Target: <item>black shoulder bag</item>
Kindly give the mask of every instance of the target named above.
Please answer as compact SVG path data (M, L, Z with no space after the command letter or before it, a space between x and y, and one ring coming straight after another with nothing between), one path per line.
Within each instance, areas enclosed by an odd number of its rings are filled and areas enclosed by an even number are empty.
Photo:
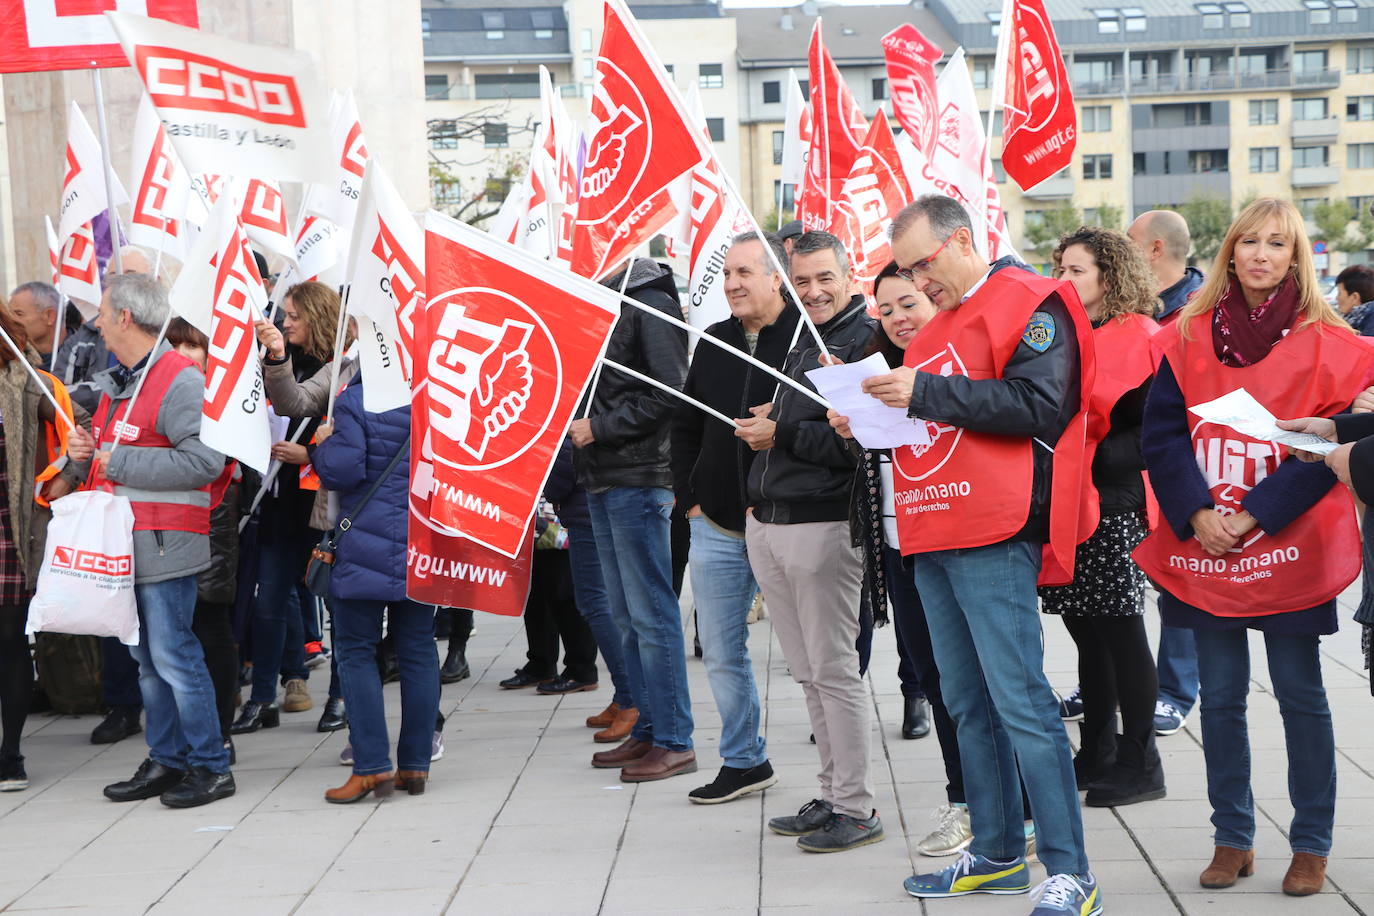
M394 470L402 458L409 452L410 435L406 440L381 475L374 483L355 508L352 513L341 518L331 530L324 534L320 542L312 551L305 575L305 583L311 593L322 598L330 598L330 586L335 555L341 538L352 526L353 521L359 514Z

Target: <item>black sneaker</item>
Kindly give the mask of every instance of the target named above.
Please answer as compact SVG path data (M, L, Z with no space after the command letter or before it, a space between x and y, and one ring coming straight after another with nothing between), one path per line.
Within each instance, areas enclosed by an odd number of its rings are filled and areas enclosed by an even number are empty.
M24 766L24 758L21 754L0 758L0 792L8 792L23 791L29 787L29 781Z
M92 744L112 744L137 734L141 731L140 719L141 707L116 706L111 708L107 715L93 730L90 739Z
M785 836L806 836L822 828L834 813L831 804L821 799L814 799L802 807L796 815L773 818L769 820L768 827L775 833Z
M820 830L801 837L797 842L798 847L806 852L825 853L845 851L881 841L884 837L883 828L878 814L874 810L868 819L861 819L837 812L833 814Z
M135 801L158 796L182 781L186 774L185 770L167 767L147 757L141 764L131 779L106 786L103 791L104 796L115 802Z
M769 762L765 761L755 767L744 769L727 766L722 766L716 778L712 783L689 792L689 801L698 804L718 804L731 801L748 794L763 790L776 784L778 780Z
M203 767L192 766L180 782L161 793L161 803L169 807L180 808L198 807L235 794L236 786L231 772L215 773Z

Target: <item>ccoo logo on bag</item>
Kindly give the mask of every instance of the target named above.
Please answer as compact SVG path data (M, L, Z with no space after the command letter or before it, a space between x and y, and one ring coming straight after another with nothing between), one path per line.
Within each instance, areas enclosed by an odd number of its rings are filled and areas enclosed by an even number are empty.
M132 555L112 555L67 547L55 546L51 567L108 576L128 576L133 572Z
M953 455L963 435L963 428L925 420L931 441L927 445L907 447L914 458L918 459L920 470L913 476L902 469L900 464L894 461L893 466L897 473L909 481L918 481L924 479L942 468ZM961 358L952 344L946 344L945 348L914 367L918 371L925 371L943 376L966 375L967 371Z
M503 291L484 288L455 290L439 297L427 307L441 315L427 358L434 457L440 463L456 469L481 470L497 467L521 455L547 428L559 395L562 374L560 354L542 320L522 302Z
M594 135L582 175L580 200L598 200L596 211L610 215L618 211L634 190L648 163L648 152L652 145L652 125L642 93L621 68L603 56L598 59L596 67L600 76L593 102L593 114L600 126Z

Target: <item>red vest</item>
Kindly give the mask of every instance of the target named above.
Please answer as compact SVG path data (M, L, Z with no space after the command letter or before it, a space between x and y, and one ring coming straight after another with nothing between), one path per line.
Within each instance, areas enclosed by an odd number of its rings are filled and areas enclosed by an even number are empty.
M117 436L122 447L173 448L173 443L155 429L159 410L174 379L185 368L195 366L192 361L174 350L163 353L149 369L132 411L128 411L129 399L115 401L103 394L94 416L92 430L99 449L104 450L115 442ZM134 516L134 530L176 530L208 535L213 482L194 490L157 491L125 486L107 480L93 468L92 483L97 486L112 486L114 493L129 497Z
M1100 522L1099 494L1093 482L1091 471L1097 448L1110 430L1110 414L1122 396L1139 387L1154 374L1157 359L1150 340L1161 328L1145 315L1128 313L1108 320L1092 332L1097 360L1097 372L1088 408L1083 480L1084 494L1080 510L1079 543L1091 536ZM1153 494L1147 482L1145 489L1147 503L1153 504ZM1156 511L1152 504L1149 513L1152 528Z
M1033 448L1041 448L1030 439L973 431L936 422L926 422L932 444L893 449L894 499L902 554L982 546L1002 542L1017 533L1028 520L1033 482ZM1017 267L996 271L960 308L938 314L912 342L905 355L905 365L944 376L963 375L973 379L998 379L1019 346L1032 313L1053 293L1059 293L1073 318L1080 349L1082 407L1091 395L1094 363L1091 327L1072 284L1040 277ZM1086 415L1080 408L1055 448L1051 510L1051 541L1048 552L1071 578L1083 467Z
M1180 542L1169 525L1159 525L1134 552L1134 559L1157 584L1185 603L1222 617L1266 615L1303 610L1323 604L1338 595L1361 570L1361 548L1352 502L1347 487L1335 485L1309 510L1272 537L1257 527L1223 558L1206 554L1196 537ZM1277 417L1330 416L1347 408L1374 364L1374 349L1352 334L1317 324L1292 329L1258 364L1239 368L1224 366L1214 354L1209 312L1191 319L1192 340L1183 341L1176 322L1155 339L1169 361L1187 405L1197 405L1243 387ZM1226 515L1240 511L1244 496L1284 461L1285 451L1280 445L1252 439L1229 428L1201 422L1188 415L1193 447L1217 508Z

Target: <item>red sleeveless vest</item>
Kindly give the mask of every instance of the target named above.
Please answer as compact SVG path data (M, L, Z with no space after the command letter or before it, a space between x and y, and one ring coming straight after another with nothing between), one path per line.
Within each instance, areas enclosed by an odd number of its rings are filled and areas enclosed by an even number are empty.
M1057 569L1042 571L1042 584L1062 584L1064 571L1071 577L1081 491L1087 404L1093 387L1094 365L1091 326L1070 283L1048 279L1017 268L1007 268L992 274L974 294L957 309L940 313L917 335L906 352L904 365L943 376L963 375L973 379L999 379L1020 344L1031 315L1052 293L1059 293L1073 319L1081 356L1081 408L1056 445L1051 502L1051 539L1045 558L1056 557ZM1029 515L1033 478L1033 448L1040 448L1030 438L995 435L927 421L932 444L893 449L894 499L902 554L991 545L1010 538L1024 526Z
M1353 505L1347 487L1336 485L1308 511L1272 537L1257 527L1223 558L1210 556L1195 537L1181 542L1167 524L1159 525L1134 552L1135 561L1161 587L1188 604L1222 617L1267 615L1313 608L1337 596L1361 571L1361 548ZM1349 406L1374 363L1374 349L1353 334L1314 324L1292 329L1259 364L1238 368L1223 365L1215 355L1210 328L1211 312L1191 318L1192 340L1183 340L1176 322L1155 337L1175 374L1187 406L1200 404L1243 387L1278 418L1333 415ZM1243 496L1278 467L1285 456L1283 446L1249 438L1230 428L1198 421L1190 414L1191 442L1217 508L1226 515L1241 511Z

